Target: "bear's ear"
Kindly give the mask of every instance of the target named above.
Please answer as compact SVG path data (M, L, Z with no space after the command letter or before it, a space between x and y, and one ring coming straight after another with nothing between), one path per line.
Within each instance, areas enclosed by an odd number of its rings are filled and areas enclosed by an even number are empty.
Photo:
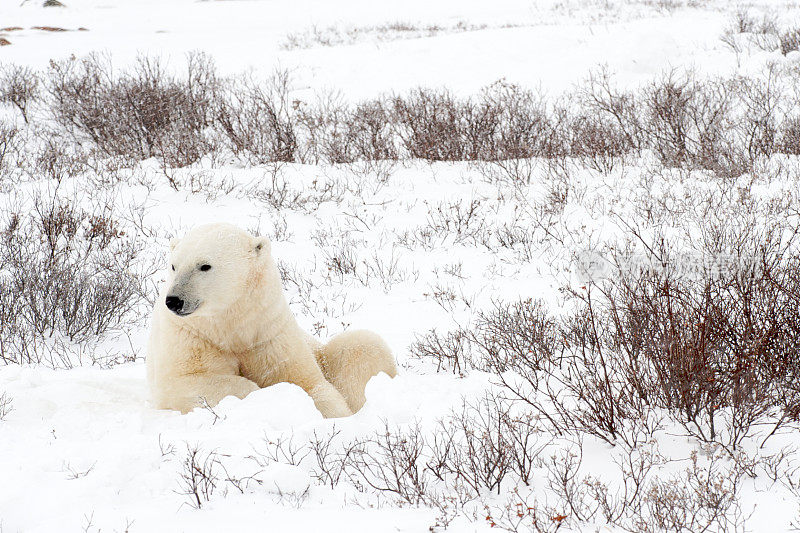
M257 256L261 256L268 255L270 251L270 240L266 237L255 237L253 240L253 249L256 255Z
M172 238L170 241L170 249L171 251L174 250L179 243L181 241L177 238Z

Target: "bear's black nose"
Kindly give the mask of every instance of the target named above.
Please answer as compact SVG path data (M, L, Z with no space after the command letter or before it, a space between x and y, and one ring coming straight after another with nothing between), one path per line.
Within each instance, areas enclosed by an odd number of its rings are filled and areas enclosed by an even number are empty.
M167 296L165 302L168 309L176 313L180 312L184 305L184 301L178 297L174 296Z

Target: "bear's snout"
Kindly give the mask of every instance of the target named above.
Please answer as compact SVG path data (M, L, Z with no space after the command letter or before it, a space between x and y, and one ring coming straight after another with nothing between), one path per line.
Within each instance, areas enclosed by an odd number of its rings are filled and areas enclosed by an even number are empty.
M179 315L183 314L184 300L176 296L167 296L165 302L167 308L171 311Z

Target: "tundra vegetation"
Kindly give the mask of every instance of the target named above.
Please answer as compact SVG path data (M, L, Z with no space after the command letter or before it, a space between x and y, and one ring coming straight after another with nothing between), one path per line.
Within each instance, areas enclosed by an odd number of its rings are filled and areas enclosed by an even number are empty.
M148 218L154 198L244 199L267 220L260 230L279 243L297 240L311 245L315 263L279 262L293 308L323 336L333 332L372 295L412 297L435 320L413 332L408 346L393 346L406 373L486 376L486 387L437 417L356 434L335 428L306 437L265 438L242 463L222 450L162 443L162 458L180 465L176 491L192 508L265 483L262 472L277 463L305 470L315 485L280 498L299 507L318 486L343 491L356 501L429 508L435 518L430 530L445 530L457 520L477 520L506 531L543 531L606 525L626 531L745 531L752 509L746 496L756 488L782 490L800 511L800 470L795 449L781 444L797 439L800 414L800 99L800 70L776 65L753 77L712 78L685 69L667 72L634 89L619 89L612 73L598 68L569 93L551 99L501 80L468 97L430 87L353 102L334 92L298 98L290 74L221 76L208 56L191 53L180 70L156 57L141 57L134 66L117 71L102 54L56 61L42 71L5 63L0 72L0 190L5 204L0 219L0 362L62 368L130 362L142 356L140 348L108 348L133 328L141 328L154 300L161 250L174 231ZM722 38L733 47L756 46L786 54L798 49L798 31L741 14ZM612 466L601 474L586 462L586 454L601 445ZM451 188L443 195L401 194L436 183ZM676 434L686 439L679 459L661 444ZM0 394L0 423L13 409L12 397ZM285 46L305 47L306 37ZM311 166L313 181L300 175Z

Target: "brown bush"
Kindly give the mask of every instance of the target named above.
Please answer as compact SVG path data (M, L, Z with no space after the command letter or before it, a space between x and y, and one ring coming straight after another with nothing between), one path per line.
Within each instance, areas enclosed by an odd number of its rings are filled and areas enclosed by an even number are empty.
M644 148L645 142L641 121L639 105L637 95L620 91L614 86L613 77L605 68L591 73L583 87L576 92L576 104L587 110L587 116L599 117L598 120L621 133L624 139L624 144L638 150Z
M679 255L661 242L631 265L623 261L618 272L603 282L596 280L573 292L576 308L557 321L540 302L525 301L498 305L492 310L480 313L469 327L442 335L433 330L411 347L414 355L436 361L438 368L461 372L474 368L491 371L509 397L526 404L561 434L590 434L610 442L634 446L652 436L659 426L659 413L666 413L699 440L719 443L733 453L758 425L770 424L770 435L800 415L800 311L800 260L791 228L778 224L774 229L760 231L751 222L736 226L730 221L718 226L712 223L703 229L705 238L692 246L692 255Z
M398 127L398 134L409 157L436 161L464 160L469 150L463 143L464 133L464 106L448 91L440 90L416 89L406 96L393 98L393 118Z
M790 98L782 85L783 77L774 69L769 69L764 77L749 79L699 79L694 72L671 72L654 81L638 92L624 93L615 89L610 74L604 70L593 74L584 88L578 91L578 103L589 110L589 128L581 121L558 129L585 141L577 143L575 154L597 170L607 172L617 157L632 151L651 148L664 166L708 170L722 177L736 176L752 171L758 159L784 150L786 145L778 144L778 130L787 128L790 122L782 121ZM589 146L587 159L583 146ZM601 136L603 142L598 142L596 132Z
M299 106L299 120L306 134L306 144L308 149L303 159L313 162L344 163L352 163L358 161L374 161L397 160L399 156L396 137L390 113L389 103L383 99L370 100L350 106L344 103L339 96L328 94L313 106Z
M442 336L435 330L431 330L422 336L418 336L409 349L412 356L423 360L432 359L436 364L436 371L446 370L460 375L472 367L471 359L469 353L469 337L466 331L460 330L451 331Z
M10 64L0 67L0 103L12 105L18 109L22 116L25 123L29 123L29 109L31 104L36 101L39 96L39 73L28 67Z
M190 55L187 62L187 78L182 80L170 74L157 58L140 57L134 69L117 76L113 71L109 62L97 55L90 55L80 60L73 58L51 63L45 82L51 99L50 111L55 121L79 142L87 138L108 156L123 156L136 161L158 156L167 167L186 166L196 161L212 148L205 131L210 124L216 76L212 62L203 56Z
M12 126L0 120L0 175L7 177L12 174L13 169L18 166L20 151L22 143L19 130Z
M790 28L780 33L779 38L780 43L779 48L782 54L786 55L791 52L800 50L800 27L793 27L795 28Z
M621 92L615 88L611 74L603 70L592 74L585 84L563 102L548 103L531 91L500 80L471 97L459 97L445 90L420 88L405 94L351 103L334 94L323 94L307 103L293 97L288 72L277 72L264 82L248 77L220 79L209 58L190 54L185 76L175 76L156 58L141 57L133 69L116 73L108 60L95 55L53 63L42 77L48 97L41 106L74 141L90 140L104 155L137 161L157 156L166 170L192 164L208 154L218 158L221 147L252 164L296 162L343 164L417 158L432 161L477 161L487 177L529 184L538 159L549 161L552 169L564 173L572 160L605 174L612 171L625 156L650 148L665 166L707 170L727 178L752 170L758 158L793 149L793 118L783 81L786 76L773 68L764 79L699 79L693 72L669 73L637 91ZM14 66L6 68L6 101L18 107L27 121L31 102L38 101L37 74ZM367 169L385 176L385 169L368 164Z
M800 345L800 322L797 309L798 260L792 239L785 241L781 229L758 231L751 226L738 229L711 226L708 230L708 238L694 249L695 259L677 256L674 251L662 246L653 247L652 265L668 265L666 269L646 269L638 273L624 272L613 279L605 292L608 307L603 309L584 299L610 337L601 339L619 354L628 379L641 399L649 405L665 408L693 435L702 440L719 442L733 449L748 436L756 424L770 422L777 428L798 415L798 360L795 356ZM675 267L692 260L694 271L685 276L677 274Z
M559 155L559 149L554 139L552 119L548 115L543 100L532 92L516 85L498 81L486 88L481 95L483 105L492 110L492 114L498 117L496 126L489 132L489 141L485 142L487 148L479 159L491 161L525 159L535 157L555 157Z
M0 361L7 363L41 363L53 366L70 366L79 362L74 359L74 349L136 319L136 306L142 301L143 281L132 272L140 251L139 244L123 232L108 211L88 212L58 198L45 198L38 196L33 199L33 208L28 215L12 210L3 218L2 249L0 256L0 268L7 273L0 281Z
M794 117L785 121L783 125L780 137L780 146L779 151L787 154L796 155L800 155L800 118Z
M352 120L350 107L344 103L340 94L330 93L321 96L313 106L298 105L298 119L306 134L306 142L308 149L304 155L304 159L314 163L327 162L335 164L352 162L356 160L356 155L354 149L354 140L350 128Z
M294 162L297 156L298 145L295 120L289 95L289 74L285 71L276 71L265 83L259 83L251 78L239 78L220 86L215 104L215 125L222 135L231 151L236 155L243 155L250 164L262 164L272 162Z
M475 323L472 341L480 350L482 365L499 374L509 369L523 366L537 372L546 366L553 365L559 356L559 337L556 323L550 316L544 303L539 300L526 299L510 303L495 302L493 310L479 312Z
M41 140L31 151L30 158L24 160L23 164L26 168L26 172L34 179L43 179L51 180L59 184L64 180L74 178L80 175L88 169L88 157L80 151L66 144L57 136L50 132L42 136Z
M410 157L438 161L466 160L471 161L500 161L524 159L539 156L550 156L552 151L550 124L539 99L530 92L503 82L499 82L487 87L478 97L459 99L447 91L418 89L405 96L393 98L393 118L397 128L397 134Z
M589 115L572 116L568 131L570 136L567 141L569 155L578 159L587 167L608 175L617 165L623 156L633 151L634 147L619 126L607 119Z
M182 462L182 469L179 475L179 487L176 492L186 498L186 502L191 508L199 509L210 500L218 485L224 469L216 452L205 452L196 445L192 446L187 444L186 455Z
M670 167L679 167L687 165L708 170L726 172L730 163L731 149L725 134L733 126L730 122L732 101L731 88L723 82L700 83L690 74L681 76L672 73L653 83L645 91L643 96L644 116L643 127L653 148L664 165Z

